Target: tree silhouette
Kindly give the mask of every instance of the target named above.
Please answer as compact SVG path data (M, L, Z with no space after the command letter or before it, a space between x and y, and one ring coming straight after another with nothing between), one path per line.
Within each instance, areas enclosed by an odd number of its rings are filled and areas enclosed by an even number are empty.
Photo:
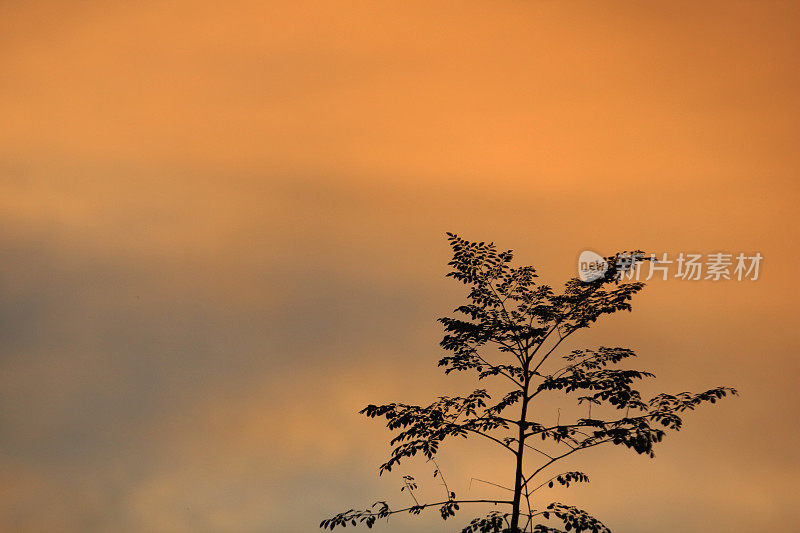
M610 532L607 527L581 509L558 502L539 504L538 489L589 481L585 473L572 471L549 475L546 470L566 457L606 443L619 445L654 458L654 447L668 431L682 428L681 414L706 402L713 403L737 390L721 386L701 393L659 394L647 400L633 387L641 379L655 377L647 372L612 367L636 354L629 349L604 347L572 351L561 356L559 364L553 354L570 335L593 324L600 316L631 309L630 300L645 284L637 282L624 283L626 275L644 255L639 252L623 253L607 258L609 269L595 281L569 280L559 295L546 285L537 285L535 269L531 266L511 267L512 251L498 252L493 243L471 242L448 232L448 240L453 252L449 276L469 287L468 302L454 310L456 316L440 318L446 332L440 346L448 353L438 362L446 373L472 371L479 381L490 377L505 381L507 392L496 400L483 388L462 397L443 396L426 407L399 403L369 405L360 412L369 417L384 417L394 435L390 457L379 469L379 474L390 471L402 461L420 454L433 462L443 440L477 435L510 452L509 459L514 461L514 479L507 490L513 494L512 499L481 500L460 499L445 485L446 499L431 503L420 503L414 494L417 485L412 477L405 475L403 489L411 492L415 505L395 510L382 500L363 510L349 510L321 522L321 528L365 524L371 528L377 520L405 511L413 515L437 506L443 519L453 516L463 504L493 504L506 508L472 520L461 532L557 533L562 531L547 524L560 522L565 531ZM543 395L555 391L565 393L587 407L587 417L553 425L532 419L529 407ZM558 451L546 453L529 444L533 438L551 443ZM603 405L616 416L592 418L592 406ZM542 460L529 469L525 459L532 454ZM437 464L434 476L442 476Z

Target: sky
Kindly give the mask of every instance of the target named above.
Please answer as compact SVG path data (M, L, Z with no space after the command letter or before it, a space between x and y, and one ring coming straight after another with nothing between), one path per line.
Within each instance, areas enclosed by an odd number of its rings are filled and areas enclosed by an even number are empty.
M312 532L324 517L380 499L407 506L400 475L417 474L425 498L440 490L423 460L379 478L376 469L387 456L389 431L356 413L369 402L430 402L441 394L464 394L474 384L436 370L441 332L436 320L464 301L463 287L444 277L449 256L445 231L515 249L518 262L536 266L542 282L558 286L575 274L579 252L640 249L656 253L760 253L764 258L757 281L652 280L635 301L634 311L606 318L567 347L627 346L639 353L638 366L657 374L657 389L674 392L735 385L742 396L689 415L684 430L667 438L653 461L618 449L596 449L570 464L589 473L592 483L557 496L587 509L617 533L797 530L798 422L798 184L800 8L794 2L374 2L2 1L0 8L0 530L32 532ZM472 478L502 481L509 465L482 443L445 444L438 459L451 487L463 498L498 494ZM448 520L400 516L375 528L400 533L459 530L477 511ZM555 405L544 404L537 415L555 417Z

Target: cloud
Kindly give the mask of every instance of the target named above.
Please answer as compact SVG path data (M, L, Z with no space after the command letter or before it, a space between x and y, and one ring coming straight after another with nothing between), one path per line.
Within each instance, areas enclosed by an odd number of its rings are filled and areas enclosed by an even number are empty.
M521 262L535 264L543 281L555 284L573 274L579 250L761 251L766 257L762 280L752 284L652 283L632 314L610 320L582 339L587 344L630 344L670 391L729 383L742 389L743 398L695 416L652 465L610 452L586 460L599 488L574 495L622 531L672 531L677 506L686 531L709 528L705 511L728 517L719 529L742 531L797 524L787 500L797 467L797 431L784 423L796 410L796 198L798 161L791 141L797 119L793 8L703 5L571 10L562 6L324 5L235 3L221 12L201 3L4 3L1 62L7 75L0 91L0 251L0 529L27 531L311 531L324 515L397 492L394 479L374 476L386 450L387 433L354 412L369 401L426 402L442 391L460 393L471 384L435 372L440 332L434 320L461 301L461 288L442 279L448 258L444 230L514 248ZM502 463L483 449L452 446L442 457L460 491L489 491L468 484L471 477L502 477ZM394 532L430 530L435 521L392 521ZM427 465L408 465L424 476Z

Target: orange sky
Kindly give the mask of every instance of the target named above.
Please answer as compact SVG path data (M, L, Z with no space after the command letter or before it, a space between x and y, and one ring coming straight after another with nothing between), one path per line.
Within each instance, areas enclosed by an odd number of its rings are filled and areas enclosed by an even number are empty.
M431 401L439 392L460 393L470 384L435 373L440 331L434 320L460 303L461 290L443 278L448 257L445 230L516 249L519 261L536 265L544 281L558 285L574 273L578 252L639 248L657 252L760 252L765 258L758 282L652 282L631 313L603 321L568 348L602 344L631 346L668 392L732 384L743 396L690 416L685 430L667 440L654 462L615 450L598 450L573 464L590 472L593 483L564 496L595 514L617 533L797 530L798 418L798 174L800 9L792 2L225 2L6 2L0 3L0 430L0 529L12 531L311 532L323 517L386 497L405 504L397 476L376 478L389 434L354 412L370 401ZM457 445L442 451L441 461L459 495L488 494L485 488L468 488L470 477L501 479L505 468L486 448ZM397 532L450 530L472 517L463 513L456 524L400 517L383 530Z

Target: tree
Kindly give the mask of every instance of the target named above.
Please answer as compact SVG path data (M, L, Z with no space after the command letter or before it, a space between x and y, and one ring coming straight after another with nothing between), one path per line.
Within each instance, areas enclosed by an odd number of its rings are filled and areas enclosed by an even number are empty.
M370 528L379 520L404 511L414 515L436 506L445 520L466 504L495 504L505 509L472 520L461 532L559 533L550 523L560 522L566 531L610 532L608 528L585 511L559 502L538 504L538 489L589 481L584 472L547 473L552 466L569 456L604 444L621 445L637 453L654 457L654 448L669 430L680 430L683 412L737 393L735 389L720 386L700 393L659 394L647 400L633 385L654 374L615 366L636 355L629 348L607 347L569 351L556 365L556 351L572 334L595 323L603 315L631 309L630 300L645 284L637 282L624 283L625 273L644 257L640 252L623 253L607 258L609 269L595 281L569 280L559 295L546 285L537 285L535 269L530 266L512 267L512 250L499 252L493 243L471 242L450 233L446 234L453 253L448 276L469 287L467 302L454 310L455 316L439 319L446 332L440 346L447 352L438 363L446 372L473 372L479 381L490 378L504 382L505 394L494 398L482 387L462 397L443 396L427 406L401 404L369 405L360 412L371 418L382 417L394 433L390 458L378 468L381 475L417 453L434 462L442 442L453 437L479 436L508 451L515 470L513 482L507 487L513 499L481 500L458 499L445 483L446 499L431 503L419 503L413 491L417 488L414 479L405 475L403 489L411 492L415 505L395 510L381 500L368 509L346 511L321 522L322 529L364 523ZM544 395L558 390L587 408L587 416L551 425L531 417L529 408ZM557 451L544 452L530 445L533 438L546 442ZM614 416L591 416L593 405L597 414L601 405ZM526 460L532 454L541 461L528 469ZM433 476L441 475L437 466Z

